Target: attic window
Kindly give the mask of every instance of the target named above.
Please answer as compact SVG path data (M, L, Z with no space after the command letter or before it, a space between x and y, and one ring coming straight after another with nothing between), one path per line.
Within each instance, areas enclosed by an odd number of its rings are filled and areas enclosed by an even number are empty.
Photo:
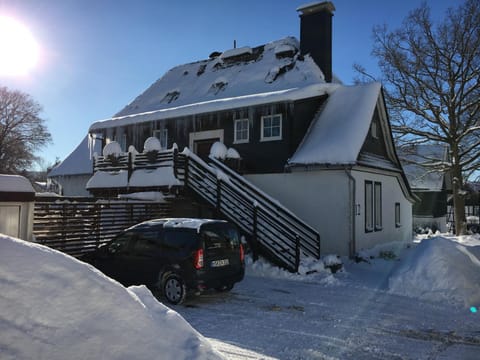
M180 92L176 90L174 91L168 92L165 96L161 101L163 103L170 103L178 99Z

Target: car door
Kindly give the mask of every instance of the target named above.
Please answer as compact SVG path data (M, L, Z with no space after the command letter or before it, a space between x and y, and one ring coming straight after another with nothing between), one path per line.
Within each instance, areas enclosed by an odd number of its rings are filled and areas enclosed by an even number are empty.
M98 251L98 255L96 257L94 265L100 270L108 276L120 282L125 285L129 285L129 273L133 242L136 236L135 232L131 231L127 231L117 236L117 237Z
M159 273L163 265L161 242L163 235L163 231L160 229L155 229L151 228L139 232L133 242L131 255L129 261L129 265L131 269L130 278L132 284L141 285L139 284L152 285L156 283L158 279Z

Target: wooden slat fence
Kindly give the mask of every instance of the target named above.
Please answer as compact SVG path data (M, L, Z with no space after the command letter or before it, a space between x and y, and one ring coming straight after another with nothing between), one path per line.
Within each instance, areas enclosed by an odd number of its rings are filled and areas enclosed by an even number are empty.
M167 217L171 214L171 203L127 201L73 201L65 200L57 201L39 201L35 202L34 217L34 235L37 242L74 256L93 250L101 244L110 240L125 228L149 219Z

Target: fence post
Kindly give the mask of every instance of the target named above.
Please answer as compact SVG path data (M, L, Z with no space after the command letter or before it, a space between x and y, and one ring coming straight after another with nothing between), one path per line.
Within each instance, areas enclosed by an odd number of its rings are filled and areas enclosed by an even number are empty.
M258 260L258 249L257 228L257 214L258 208L256 203L254 203L253 206L253 224L252 239L251 244L253 259L254 262Z
M173 170L175 178L178 178L178 150L175 146L173 149Z
M221 183L222 183L221 179L217 178L216 195L216 206L217 216L221 215Z
M184 165L184 187L186 188L188 186L189 172L189 157L187 156L185 156Z
M300 253L301 255L300 246L300 238L297 233L295 237L295 272L298 272L298 270L300 263Z
M63 201L62 208L62 244L61 249L64 250L66 246L67 240L66 232L67 222L66 205L68 205L64 202Z
M131 176L133 172L132 155L132 153L130 152L128 152L128 163L127 176L129 181L131 177Z

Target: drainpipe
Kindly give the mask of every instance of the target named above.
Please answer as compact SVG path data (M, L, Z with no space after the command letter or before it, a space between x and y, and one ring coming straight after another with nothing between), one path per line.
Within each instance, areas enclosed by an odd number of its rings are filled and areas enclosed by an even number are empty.
M350 217L349 215L351 234L350 233L349 253L349 257L352 258L355 256L356 250L356 215L357 213L355 201L356 201L356 182L355 178L351 175L351 168L345 168L345 172L349 179L349 183L350 209Z

